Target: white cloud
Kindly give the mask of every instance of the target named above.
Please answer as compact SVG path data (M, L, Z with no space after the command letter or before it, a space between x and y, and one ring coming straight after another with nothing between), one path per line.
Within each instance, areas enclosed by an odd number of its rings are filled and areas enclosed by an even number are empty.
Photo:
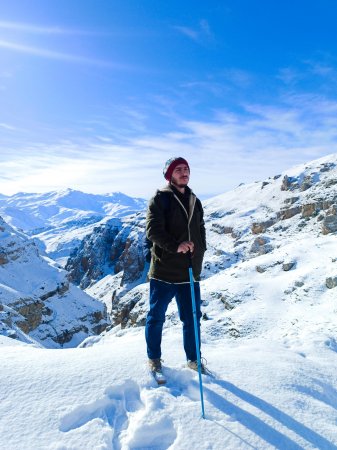
M66 28L58 26L47 26L25 23L20 22L4 21L0 21L0 29L32 34L57 35L82 35L89 36L93 35L98 36L104 36L112 32L95 31L85 30L82 29Z
M59 60L72 63L77 63L93 65L103 67L120 70L134 70L134 67L114 62L92 58L84 57L42 48L24 45L23 44L0 40L0 47L8 50L32 55L49 59Z
M337 134L335 128L335 119L337 111L337 102L315 96L287 96L280 106L246 105L246 114L237 114L220 111L209 121L181 121L175 130L164 134L140 134L117 145L111 135L99 135L99 139L85 141L84 139L61 141L56 145L35 144L4 152L0 149L1 154L0 177L11 177L11 182L7 180L0 181L0 193L6 194L21 191L43 191L68 187L91 192L104 192L121 191L134 196L148 197L163 184L162 167L168 158L174 155L186 157L191 164L191 187L202 197L222 193L235 187L240 183L261 180L279 173L294 165L337 152Z
M207 20L203 19L201 19L197 27L194 28L185 26L174 26L173 28L180 32L182 34L186 36L196 42L200 42L206 40L212 40L215 38L214 37L209 24Z
M0 123L0 128L1 128L11 131L15 131L16 129L17 128L13 126L6 123Z
M199 37L199 32L191 28L183 26L175 26L174 28L178 31L185 35L193 40L197 41Z

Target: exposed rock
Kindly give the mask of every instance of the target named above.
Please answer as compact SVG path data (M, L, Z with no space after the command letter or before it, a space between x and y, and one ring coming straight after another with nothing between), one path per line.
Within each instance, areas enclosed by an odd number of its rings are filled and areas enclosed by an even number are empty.
M293 177L288 177L286 174L282 180L281 191L289 191L298 188L298 179Z
M213 223L212 226L213 231L214 231L219 234L232 234L233 232L233 227L223 226L217 223Z
M300 189L301 191L305 191L311 187L312 187L313 184L313 182L314 184L312 175L308 175L307 177L306 175L300 184Z
M268 253L272 250L272 246L269 243L269 239L265 237L261 236L262 237L257 237L254 241L250 249L250 253L261 255Z
M35 329L41 324L42 320L43 311L45 307L44 303L42 301L38 301L33 299L24 299L21 301L11 305L17 312L23 316L25 320L16 322L17 324L22 331L27 334Z
M251 227L251 230L253 234L260 234L265 232L268 228L272 226L276 223L276 219L271 219L266 221L258 223L253 223Z
M69 258L65 268L69 273L68 277L70 281L79 285L83 290L93 282L97 281L105 275L106 265L111 267L110 271L113 271L112 267L115 261L123 252L124 246L120 239L116 239L120 231L122 227L121 222L116 219L99 227L95 227L93 233L83 239L79 248L74 250ZM113 246L115 239L117 244Z
M312 217L316 215L317 215L318 211L316 202L311 204L306 204L302 206L302 217Z
M326 287L330 289L337 287L337 276L333 276L335 277L328 277L326 280Z
M301 206L295 206L295 207L287 209L283 209L280 211L279 211L277 215L279 219L284 220L288 219L293 217L301 212Z
M222 210L218 210L220 211L213 212L209 214L209 218L212 219L218 219L231 215L235 213L235 210L226 211Z
M0 294L1 298L0 323L0 334L2 328L5 335L24 340L28 342L32 340L47 347L56 348L64 345L75 346L91 334L102 331L108 324L105 305L84 293L79 289L69 283L66 272L58 267L54 266L49 259L41 257L37 247L34 242L22 233L17 231L2 221L0 235L0 253L7 262L6 270L0 267Z
M230 302L230 300L229 296L226 296L222 295L220 299L223 304L224 304L225 308L225 309L230 311L230 310L234 309L234 305Z
M3 265L7 264L9 260L8 259L7 255L5 253L1 252L0 255L0 266Z
M292 262L284 263L283 262L282 267L283 271L289 271L296 266L296 262L294 261L290 261Z
M331 188L329 187L333 186L337 184L337 180L335 177L334 179L330 179L325 182L324 181L324 186L327 188Z
M331 233L336 233L337 231L337 216L331 215L325 217L322 223L322 233L325 235Z
M78 284L83 289L87 288L107 275L113 274L123 273L121 280L121 286L139 281L144 277L145 259L145 228L144 215L139 214L117 222L113 219L100 227L95 228L94 232L83 240L80 247L74 251L68 261L66 268L69 272L69 280Z
M291 197L290 197L286 199L285 198L284 204L289 205L291 205L297 202L300 198L301 197L295 196Z
M111 315L113 326L120 325L123 328L134 326L141 326L145 325L146 315L148 307L148 284L140 285L130 291L116 302L113 302Z
M328 212L327 210L327 215L332 215L336 216L337 214L337 205L335 204L334 204L330 206Z
M335 167L335 164L333 163L325 163L321 164L322 167L320 168L320 172L327 172L331 170Z

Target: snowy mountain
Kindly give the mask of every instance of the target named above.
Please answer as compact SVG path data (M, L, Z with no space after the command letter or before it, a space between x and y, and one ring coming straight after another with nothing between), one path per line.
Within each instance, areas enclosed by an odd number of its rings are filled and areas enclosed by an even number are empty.
M263 298L268 303L271 296L275 295L282 301L281 305L312 298L310 292L316 292L315 297L320 299L333 295L329 288L335 286L337 274L336 252L337 212L337 156L333 155L292 169L264 181L240 186L235 190L204 202L208 247L205 257L203 274L204 302L213 305L215 299L220 302L223 326L218 328L223 333L229 333L236 336L254 333L255 324L241 324L233 319L236 313L240 315L247 302ZM148 286L140 284L146 272L138 270L135 277L129 275L130 268L137 266L146 269L144 250L140 244L144 238L144 217L140 216L128 219L126 236L132 233L134 249L133 256L128 255L128 264L121 266L112 262L111 255L121 255L127 240L120 247L120 240L98 241L97 237L105 234L99 229L88 238L82 249L74 259L72 268L80 277L76 280L90 294L106 303L113 323L125 326L143 325L147 308ZM100 245L111 247L110 254L105 250L106 257L99 261L93 255L103 254L99 249ZM205 318L212 315L212 311L205 308ZM261 288L265 283L269 286L267 290ZM320 261L318 268L312 261ZM131 283L121 281L129 278ZM277 286L272 287L277 279Z
M85 337L102 332L108 324L104 305L91 297L69 282L67 278L67 272L62 269L53 261L47 257L40 254L35 241L10 226L0 217L0 333L9 336L28 342L37 342L48 348L71 347L78 345Z
M69 279L86 291L90 295L102 301L106 304L108 312L112 314L112 324L117 325L128 318L130 307L121 309L122 299L129 290L145 282L149 265L146 259L147 250L145 244L145 212L118 219L112 219L94 229L93 233L84 238L81 244L70 256L65 268L69 273Z
M56 191L40 194L19 193L12 196L0 196L0 214L9 225L21 229L32 237L36 237L44 243L46 251L50 257L64 265L70 253L86 235L90 234L97 224L103 223L111 217L120 218L144 209L146 204L146 200L129 197L121 193L114 193L103 195L88 194L75 190L68 189L61 191Z
M60 351L41 349L0 335L0 385L5 387L0 407L0 447L11 449L71 449L240 450L289 450L318 449L337 450L337 306L337 155L331 155L259 182L240 186L235 190L204 202L208 246L202 280L203 316L201 331L202 353L215 377L203 377L206 419L200 419L200 399L197 373L184 367L181 327L174 301L169 307L163 335L164 372L168 379L167 385L158 388L147 372L145 343L143 326L148 303L148 284L140 282L146 270L141 242L144 235L144 217L142 213L102 224L82 242L72 257L71 277L109 306L114 326L100 335L86 338L79 347Z

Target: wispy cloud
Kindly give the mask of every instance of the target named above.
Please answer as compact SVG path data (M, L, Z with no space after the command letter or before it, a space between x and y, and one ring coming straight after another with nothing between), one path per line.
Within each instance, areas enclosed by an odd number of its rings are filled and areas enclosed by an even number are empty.
M33 34L49 36L73 36L96 37L129 37L152 37L158 34L155 31L147 28L128 28L124 26L123 28L103 29L92 29L68 28L56 25L44 25L28 23L8 21L0 21L0 31L3 30L14 32L27 35L29 34Z
M45 49L37 47L29 46L3 40L0 40L0 48L6 49L12 51L23 53L44 58L63 61L73 63L87 64L119 70L135 70L135 67L115 62L80 56L65 53L52 50Z
M277 105L245 104L245 114L219 111L210 120L182 120L168 133L147 133L140 131L138 135L117 143L113 135L98 134L96 139L81 138L64 140L51 145L45 143L25 145L15 149L1 150L0 177L11 177L11 182L0 182L0 192L5 194L20 191L41 191L71 187L91 192L121 191L134 196L149 197L164 181L161 170L165 160L174 155L182 155L189 160L191 167L191 186L199 195L210 196L230 190L242 182L251 182L273 176L295 165L333 153L337 153L337 139L335 121L337 110L337 101L314 95L288 95Z
M15 131L16 129L17 128L13 126L6 123L0 123L0 128L1 128L11 131Z
M84 35L88 36L95 35L104 35L109 34L109 32L95 31L77 29L73 29L56 26L45 26L18 22L4 21L0 21L0 29L15 31L34 34L55 35Z
M337 110L337 101L315 95L290 95L283 97L275 106L246 103L244 114L218 110L209 120L180 120L169 133L148 133L140 129L138 134L126 137L121 142L112 134L96 133L96 137L63 140L51 145L45 143L25 145L15 149L1 148L0 183L0 193L8 194L20 191L43 191L70 187L90 192L121 191L134 196L149 197L157 187L164 184L161 170L165 160L174 155L182 155L188 159L192 168L191 186L199 195L208 196L225 192L243 182L251 182L273 176L295 165L333 153L337 152L337 139L335 121ZM133 115L137 118L136 110Z
M278 73L277 78L284 82L287 85L294 85L304 81L311 81L316 80L316 82L324 82L335 83L337 80L337 72L336 68L333 64L329 64L329 61L315 60L314 59L310 60L309 59L300 62L296 67L289 67L281 68Z
M214 36L212 32L209 24L207 20L201 19L197 27L191 28L193 27L181 26L174 26L174 29L196 42L200 42L206 40L213 40Z
M296 83L302 79L303 78L303 74L302 74L296 69L289 67L285 67L280 69L276 77L281 80L281 81L287 85L291 85Z

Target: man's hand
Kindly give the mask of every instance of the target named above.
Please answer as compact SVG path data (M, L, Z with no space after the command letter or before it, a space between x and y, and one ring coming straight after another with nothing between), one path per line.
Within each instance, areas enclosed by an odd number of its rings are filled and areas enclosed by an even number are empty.
M191 253L192 254L194 250L194 243L191 241L183 241L179 246L177 250L177 253L183 253L185 254L190 251Z

